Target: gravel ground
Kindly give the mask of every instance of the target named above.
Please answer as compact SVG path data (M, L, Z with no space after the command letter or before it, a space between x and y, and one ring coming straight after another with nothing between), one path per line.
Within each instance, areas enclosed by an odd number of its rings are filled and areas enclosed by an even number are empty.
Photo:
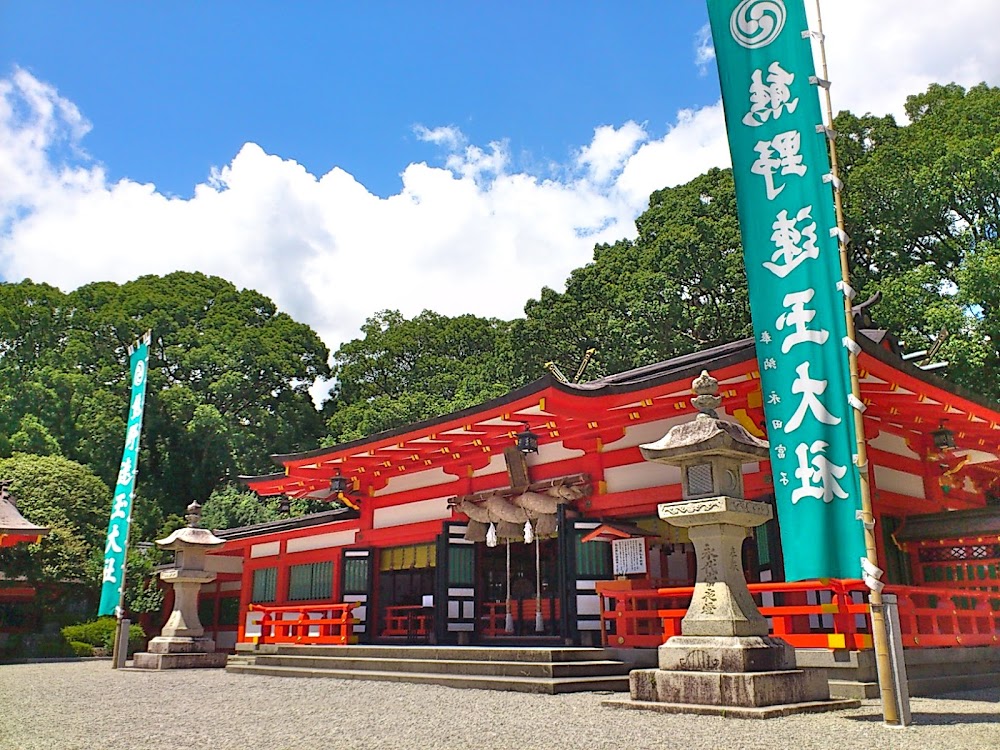
M0 666L0 747L4 750L66 750L100 748L104 750L151 750L159 748L296 750L310 748L592 748L641 748L811 750L834 748L841 750L1000 750L1000 687L937 698L917 698L912 701L914 725L904 730L883 725L878 703L870 700L857 710L779 718L764 721L669 715L602 707L599 702L609 694L589 693L553 696L376 682L235 675L219 670L152 671L112 670L108 660Z

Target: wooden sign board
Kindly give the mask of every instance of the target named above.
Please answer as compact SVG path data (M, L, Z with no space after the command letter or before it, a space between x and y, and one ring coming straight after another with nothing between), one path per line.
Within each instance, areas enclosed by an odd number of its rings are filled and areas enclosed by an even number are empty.
M642 537L633 537L625 539L618 539L611 542L612 547L613 575L647 574L646 540Z

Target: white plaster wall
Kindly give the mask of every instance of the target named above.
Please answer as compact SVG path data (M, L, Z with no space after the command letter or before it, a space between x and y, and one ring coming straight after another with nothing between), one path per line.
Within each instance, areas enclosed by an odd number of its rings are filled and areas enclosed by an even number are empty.
M875 438L868 441L868 445L873 448L897 455L920 460L921 456L909 448L904 438L889 432L881 431Z
M273 542L263 543L252 545L250 552L250 558L257 558L278 555L280 548L280 542L274 540Z
M304 537L289 539L286 544L286 549L288 553L341 546L353 543L357 534L357 529L350 529Z
M449 484L455 481L455 476L446 473L440 466L421 471L413 472L408 472L399 476L390 477L385 487L375 492L374 496L379 497L393 494L404 491L444 484Z
M922 477L904 472L875 465L874 470L875 485L877 489L882 489L911 497L925 499L926 497Z
M447 502L449 498L443 497L420 501L412 502L390 507L375 509L373 516L373 528L382 528L452 517Z
M238 574L242 572L242 558L229 555L207 555L205 558L205 569L211 571L219 573L229 573Z
M612 493L672 484L680 484L681 480L680 468L652 462L645 461L640 463L608 468L604 471L607 492Z

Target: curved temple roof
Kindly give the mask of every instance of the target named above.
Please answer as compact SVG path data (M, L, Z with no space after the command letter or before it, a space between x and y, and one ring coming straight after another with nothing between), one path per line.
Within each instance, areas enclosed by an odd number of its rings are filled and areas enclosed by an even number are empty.
M10 491L10 482L6 480L0 480L0 547L10 546L20 543L31 543L36 542L49 533L49 529L35 525L23 517L17 509Z

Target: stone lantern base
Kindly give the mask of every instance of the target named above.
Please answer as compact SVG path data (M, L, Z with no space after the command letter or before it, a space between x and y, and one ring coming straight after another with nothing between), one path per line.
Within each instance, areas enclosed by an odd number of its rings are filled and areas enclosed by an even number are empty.
M148 645L148 651L134 654L133 668L159 670L188 668L217 668L226 666L228 655L224 653L216 653L214 640L207 637L160 637L152 638Z
M633 670L630 675L630 694L633 707L652 707L665 712L712 714L747 717L766 717L801 712L839 709L861 704L856 701L831 700L827 681L823 672L796 670L794 649L784 640L763 636L730 637L720 636L676 636L659 648L660 669Z
M720 496L659 506L660 516L676 526L686 527L695 546L698 565L697 582L690 607L681 624L682 635L673 637L658 648L658 669L633 670L630 674L630 701L605 701L605 705L633 708L646 708L663 712L705 714L750 718L765 718L803 712L815 712L857 707L860 701L832 700L824 672L797 670L794 648L784 640L769 635L767 622L758 610L748 590L740 562L740 549L749 529L762 524L772 515L769 505L727 496Z
M769 718L791 714L837 710L860 706L860 701L831 699L827 679L821 670L804 671L796 668L794 649L784 640L767 636L682 636L673 637L658 649L660 668L633 670L630 674L630 700L607 700L602 703L610 707L645 709L668 713L681 713L724 716L738 718Z

